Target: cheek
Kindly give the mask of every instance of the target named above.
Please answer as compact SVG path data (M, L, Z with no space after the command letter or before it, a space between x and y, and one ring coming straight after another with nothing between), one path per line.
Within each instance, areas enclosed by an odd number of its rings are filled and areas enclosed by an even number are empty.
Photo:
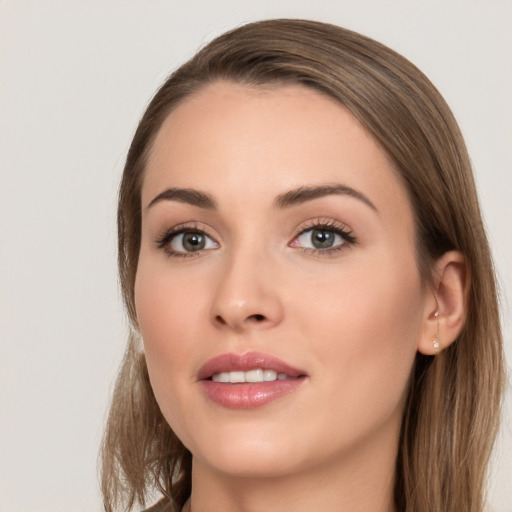
M199 316L204 314L206 297L204 295L206 289L204 276L189 276L184 272L180 272L172 268L171 264L164 258L145 254L142 249L137 272L135 286L135 303L138 321L145 344L153 351L166 351L171 344L173 348L187 347L186 338L194 337Z
M158 262L147 263L143 261L139 264L135 286L135 303L140 330L143 340L146 359L152 385L157 399L160 405L174 399L168 391L174 386L179 386L192 380L194 377L189 360L193 357L194 345L193 340L198 338L198 317L205 314L202 298L198 295L200 289L179 280L163 265ZM161 400L163 392L168 396Z
M137 273L135 288L135 303L139 324L144 340L152 347L157 348L161 344L163 349L172 339L171 335L179 326L177 319L182 318L182 314L187 314L189 298L186 294L177 293L176 289L170 286L169 280L164 273L160 273L153 269L147 269L142 266Z
M145 355L151 384L155 397L163 415L177 436L188 446L191 428L183 419L189 407L190 391L195 384L194 363L196 343L193 341L200 338L198 317L206 313L201 305L200 288L195 289L193 283L184 282L171 273L166 265L155 261L149 262L142 260L138 268L135 287L135 302L140 331L143 339Z
M396 258L391 254L386 258L370 258L366 261L359 260L346 266L339 271L333 272L307 286L308 294L294 294L301 301L296 303L302 310L294 315L300 321L323 332L326 340L331 340L327 345L334 349L347 349L352 346L359 350L381 348L397 349L401 345L414 344L420 327L423 308L423 289L419 273L414 258ZM332 343L333 337L338 339L338 343Z
M362 265L359 269L355 267L341 273L328 287L329 291L308 296L308 303L297 317L304 319L301 328L315 344L310 350L318 357L319 367L330 368L329 372L323 373L324 392L333 403L343 403L344 409L341 414L353 414L354 421L366 425L400 411L415 356L422 316L422 289L418 271L414 262L381 262L377 265ZM316 305L313 312L310 305ZM315 320L306 323L307 318Z

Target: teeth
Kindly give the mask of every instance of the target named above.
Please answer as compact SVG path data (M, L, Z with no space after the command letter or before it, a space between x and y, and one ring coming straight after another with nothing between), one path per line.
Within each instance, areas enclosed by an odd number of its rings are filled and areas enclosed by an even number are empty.
M266 381L275 381L277 378L277 372L276 372L272 370L264 370L263 375L263 380Z
M267 369L255 369L245 372L241 371L223 372L212 375L212 380L216 382L229 383L251 383L266 382L278 380L286 380L290 378L287 374L281 373L277 373L276 371Z
M260 369L256 369L246 372L245 373L245 377L244 381L247 382L262 382L264 379L264 371Z
M232 383L236 383L245 382L245 373L241 371L238 371L234 372L229 372L229 382Z
M226 372L222 373L216 374L212 376L212 380L218 382L228 383L230 382L229 373Z

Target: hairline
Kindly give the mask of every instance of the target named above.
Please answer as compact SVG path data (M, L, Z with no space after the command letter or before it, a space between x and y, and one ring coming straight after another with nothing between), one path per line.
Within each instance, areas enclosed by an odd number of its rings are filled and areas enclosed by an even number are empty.
M138 177L138 192L140 204L139 213L139 220L142 215L142 190L149 160L155 144L164 124L174 111L193 97L199 94L209 87L221 83L233 84L248 88L254 91L265 91L272 92L288 86L299 86L318 93L344 107L359 123L365 131L382 150L388 161L391 170L397 178L405 193L413 218L415 259L420 275L422 285L428 285L433 286L433 274L435 259L431 257L426 246L421 240L419 226L419 215L405 178L405 174L400 171L400 165L385 147L379 139L342 99L326 88L319 85L311 79L306 82L305 78L286 76L288 77L269 77L257 79L241 76L234 77L226 73L212 72L211 76L207 76L201 79L189 80L185 82L189 87L178 95L175 100L162 111L158 123L153 129L145 147L141 160L141 171Z

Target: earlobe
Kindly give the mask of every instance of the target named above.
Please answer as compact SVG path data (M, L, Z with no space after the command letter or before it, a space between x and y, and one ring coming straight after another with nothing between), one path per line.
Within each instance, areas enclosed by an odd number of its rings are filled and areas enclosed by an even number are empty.
M432 297L427 303L422 334L419 341L418 348L419 352L426 355L434 355L451 345L463 329L466 318L469 283L468 273L463 255L457 251L448 251L436 263L434 271Z

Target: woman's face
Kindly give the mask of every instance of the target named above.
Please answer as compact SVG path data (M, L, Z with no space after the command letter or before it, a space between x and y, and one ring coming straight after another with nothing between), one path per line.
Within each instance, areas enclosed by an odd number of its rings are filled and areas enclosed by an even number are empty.
M257 88L218 81L201 89L176 108L163 124L150 154L142 189L142 237L135 289L136 308L153 391L166 420L194 457L195 464L226 474L249 475L289 474L315 467L366 459L376 466L396 449L407 386L419 340L424 333L427 299L415 259L413 214L407 195L384 151L350 113L333 99L299 85Z

